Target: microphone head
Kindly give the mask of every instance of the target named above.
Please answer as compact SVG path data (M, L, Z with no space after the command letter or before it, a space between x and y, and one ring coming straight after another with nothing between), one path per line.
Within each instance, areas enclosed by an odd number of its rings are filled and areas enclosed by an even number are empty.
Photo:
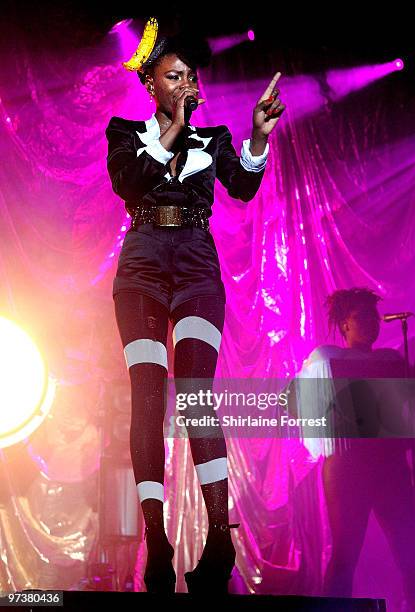
M187 96L185 100L185 104L186 108L190 111L194 111L198 107L198 103L195 97L191 96Z

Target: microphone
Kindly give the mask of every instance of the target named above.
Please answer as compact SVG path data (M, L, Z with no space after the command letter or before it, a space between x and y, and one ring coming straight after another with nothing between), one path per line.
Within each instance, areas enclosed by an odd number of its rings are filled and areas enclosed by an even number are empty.
M193 112L198 107L198 103L197 99L193 96L187 96L185 100L185 107L188 111Z
M410 317L414 315L414 313L409 311L405 311L407 312L394 313L386 314L382 316L383 321L388 323L397 320L405 320Z

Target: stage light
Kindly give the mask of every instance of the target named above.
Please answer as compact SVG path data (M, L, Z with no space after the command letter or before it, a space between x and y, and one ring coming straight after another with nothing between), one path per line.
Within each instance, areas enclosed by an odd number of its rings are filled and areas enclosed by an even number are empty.
M253 30L249 30L247 34L248 38L250 41L254 41L255 39L255 34Z
M132 20L132 18L128 18L130 19L125 19L118 22L112 27L109 33L111 34L114 33L118 33L122 30L126 28L131 24Z
M129 18L118 22L113 26L109 33L110 34L116 34L113 38L114 42L116 41L119 47L119 53L120 53L118 66L123 73L128 72L123 68L121 66L122 62L126 62L131 58L137 47L137 45L141 38L143 28L141 23L138 24L139 32L134 32L135 28L132 27L133 19ZM142 88L138 79L131 79L131 73L128 80L129 86L136 90L135 93L138 93Z
M368 65L353 68L329 70L326 74L327 86L331 89L331 99L336 100L343 97L351 92L367 86L373 82L378 80L394 72L404 68L404 61L399 58L392 61L380 64Z
M213 54L218 54L247 41L247 37L249 40L253 40L253 38L249 38L249 33L244 33L232 34L220 37L214 38L209 38L208 41ZM252 36L254 36L254 33L251 29Z
M52 404L55 391L55 381L48 376L46 365L36 345L26 332L13 322L0 316L0 374L1 378L0 391L0 447L4 448L13 445L27 437L39 426L49 411Z

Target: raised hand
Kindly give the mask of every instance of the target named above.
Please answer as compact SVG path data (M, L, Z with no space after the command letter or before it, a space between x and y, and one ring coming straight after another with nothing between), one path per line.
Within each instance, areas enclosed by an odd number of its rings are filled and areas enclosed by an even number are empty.
M276 85L281 76L281 72L277 72L274 76L255 106L253 112L253 133L259 134L263 136L268 136L273 129L274 129L286 107L281 101L279 97L279 89L276 88Z

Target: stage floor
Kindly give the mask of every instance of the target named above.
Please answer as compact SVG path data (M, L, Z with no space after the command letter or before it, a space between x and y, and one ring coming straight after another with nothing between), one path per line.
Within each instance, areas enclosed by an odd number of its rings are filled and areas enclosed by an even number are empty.
M19 610L59 610L66 611L71 610L79 612L88 611L98 612L102 610L120 610L124 611L146 609L155 605L157 600L165 599L169 609L183 612L183 610L194 610L195 606L200 607L209 597L209 592L201 598L179 593L163 598L143 592L64 591L63 596L63 606L18 606ZM352 599L293 596L253 595L237 595L231 594L221 598L222 605L225 605L228 611L254 610L293 611L330 611L334 612L369 611L386 612L385 600L362 598ZM0 605L0 610L12 608Z

